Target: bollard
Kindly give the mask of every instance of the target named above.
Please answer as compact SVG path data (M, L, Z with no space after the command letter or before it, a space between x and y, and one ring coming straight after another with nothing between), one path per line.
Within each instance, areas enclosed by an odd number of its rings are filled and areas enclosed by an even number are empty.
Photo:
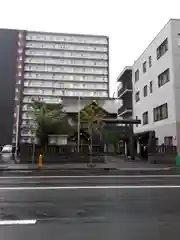
M39 156L38 168L41 169L43 166L43 157L41 153Z

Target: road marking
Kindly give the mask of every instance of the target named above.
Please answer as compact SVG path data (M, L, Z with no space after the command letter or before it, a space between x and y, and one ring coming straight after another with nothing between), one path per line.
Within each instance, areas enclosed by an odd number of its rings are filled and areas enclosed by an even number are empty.
M87 189L159 189L176 188L180 188L180 185L128 185L130 186L122 185L113 185L111 186L49 186L39 187L41 186L33 187L0 187L0 191L3 190L70 190Z
M2 220L4 221L0 220L0 225L23 225L32 224L36 224L37 221L35 220Z
M3 176L5 177L1 176L0 175L0 179L51 179L60 178L58 179L65 178L180 178L180 175L90 175L88 176Z

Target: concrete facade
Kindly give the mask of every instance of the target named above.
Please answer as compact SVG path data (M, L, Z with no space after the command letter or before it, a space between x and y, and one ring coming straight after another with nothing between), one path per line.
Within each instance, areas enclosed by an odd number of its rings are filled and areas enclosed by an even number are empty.
M15 119L14 119L13 115L14 105L15 85L16 79L16 67L17 47L18 31L14 30L2 29L0 29L0 110L1 114L0 119L0 145L9 144L12 142L13 123Z
M133 117L141 119L141 124L137 126L134 124L134 134L138 133L153 130L155 130L156 137L159 145L164 143L166 137L172 138L172 144L178 147L178 152L180 152L180 82L180 20L171 19L160 32L150 44L140 57L136 60L133 66L132 80L133 82ZM167 104L168 113L167 117L161 120L154 120L154 109L164 104ZM168 68L169 74L169 80L161 86L158 85L158 76L167 70ZM168 49L159 58L157 51L159 47L167 38L168 44L167 42ZM143 113L148 112L148 123L143 124ZM139 80L135 79L135 72L139 69ZM147 97L144 93L144 88L147 84ZM143 71L143 65L146 61L146 72ZM139 90L139 101L136 101L136 95ZM149 61L152 63L149 66ZM150 85L152 81L151 88Z

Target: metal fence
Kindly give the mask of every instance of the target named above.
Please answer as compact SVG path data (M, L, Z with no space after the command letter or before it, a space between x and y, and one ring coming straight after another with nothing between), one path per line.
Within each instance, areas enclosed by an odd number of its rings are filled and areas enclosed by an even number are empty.
M177 147L175 146L170 146L162 144L163 145L157 146L156 147L156 152L157 154L172 155L176 155L177 153Z
M81 145L78 153L78 149L76 145L51 146L47 146L42 152L42 148L40 146L36 145L34 149L31 144L24 144L20 146L20 159L21 163L32 162L37 162L39 154L43 152L44 162L47 163L55 163L78 162L76 163L83 162L89 162L89 161L91 157L94 162L104 162L105 156L122 155L124 154L124 148L120 145L110 145L112 144L104 145L93 145L92 147L92 151L90 151L90 146L88 145Z

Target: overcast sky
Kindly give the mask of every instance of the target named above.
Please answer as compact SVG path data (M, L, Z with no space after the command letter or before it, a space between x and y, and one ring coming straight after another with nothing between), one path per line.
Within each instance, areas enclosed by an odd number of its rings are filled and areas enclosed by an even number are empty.
M12 28L42 31L50 31L70 33L76 33L99 34L108 35L110 39L110 78L111 96L116 89L116 79L123 68L127 65L131 65L139 56L144 50L150 42L167 22L171 18L180 18L180 1L178 0L165 1L161 0L150 0L152 1L141 0L79 0L1 0L0 28Z

